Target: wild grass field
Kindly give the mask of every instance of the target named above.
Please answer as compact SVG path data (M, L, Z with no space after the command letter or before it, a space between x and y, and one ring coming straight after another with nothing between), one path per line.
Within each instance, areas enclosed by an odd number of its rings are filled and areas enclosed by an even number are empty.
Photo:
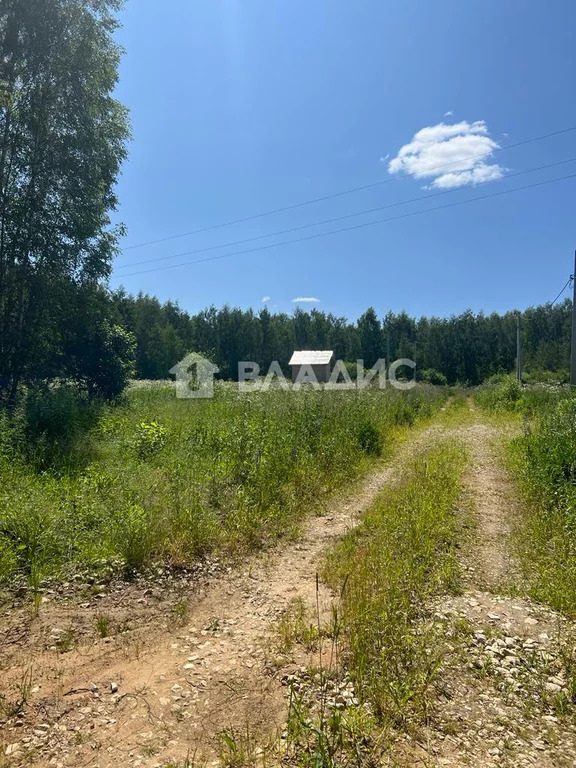
M258 547L294 529L303 515L318 512L330 492L357 477L375 458L392 450L398 429L434 413L446 396L439 390L426 386L410 392L372 390L348 392L284 392L280 390L240 396L232 386L221 384L212 400L178 400L169 383L134 386L120 405L89 406L64 387L26 398L13 416L0 417L0 582L5 586L67 576L83 570L132 574L158 561L175 567L188 564L211 550Z

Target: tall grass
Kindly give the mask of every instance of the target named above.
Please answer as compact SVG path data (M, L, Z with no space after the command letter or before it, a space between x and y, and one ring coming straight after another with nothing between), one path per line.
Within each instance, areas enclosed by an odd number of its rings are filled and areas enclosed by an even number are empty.
M566 396L559 400L541 404L526 423L524 435L512 442L512 465L524 491L527 504L519 533L520 555L531 594L536 598L572 616L576 616L576 398Z
M556 403L565 398L571 396L569 388L560 384L547 384L521 385L514 375L498 375L492 377L484 384L474 391L475 400L482 409L490 413L515 413L528 418L539 415Z
M344 637L347 668L362 699L370 704L375 717L382 723L404 725L413 716L426 716L430 692L440 660L434 626L429 617L429 598L458 588L458 569L455 556L460 524L455 513L466 456L463 447L453 442L445 442L434 448L416 460L407 470L404 482L400 486L386 490L368 512L362 524L346 536L329 554L326 569L326 578L333 588L342 591L341 631Z
M509 375L476 390L476 399L480 406L489 412L515 414L523 419L523 435L510 443L511 468L517 479L525 501L523 513L517 528L518 552L528 591L536 599L572 616L576 616L576 398L569 387L557 385L521 386Z
M376 390L345 392L271 392L239 396L232 387L220 385L213 400L177 400L170 385L133 388L124 404L99 408L87 414L77 403L64 407L68 394L56 391L11 417L0 416L0 582L9 582L19 574L60 577L76 568L116 568L135 573L155 560L181 566L216 548L259 547L293 528L304 514L318 511L330 492L358 476L376 456L391 450L396 430L432 413L444 398L442 391L421 387L408 393Z

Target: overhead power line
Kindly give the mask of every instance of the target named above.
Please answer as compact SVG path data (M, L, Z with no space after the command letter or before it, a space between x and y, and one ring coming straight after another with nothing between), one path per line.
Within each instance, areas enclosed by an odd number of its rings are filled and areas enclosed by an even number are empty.
M564 292L568 286L572 283L573 278L571 275L570 277L565 284L561 290L555 298L551 303L551 306L553 306Z
M404 179L416 176L415 172L401 175L330 194L282 207L261 212L248 216L230 220L187 232L147 241L122 248L123 252L143 247L186 237L250 221L276 214L296 209L317 203L366 190ZM434 171L456 165L466 160L476 159L514 148L561 135L576 130L576 125L561 130L552 132L494 149L488 152L474 155L431 168L430 170Z
M256 252L326 237L333 235L364 228L440 210L465 205L482 200L501 196L528 189L535 188L569 179L576 178L576 174L571 174L527 185L471 198L425 209L406 213L393 217L381 219L329 231L325 233L317 233L303 237L229 253L181 263L132 272L127 274L116 276L112 279L117 279L182 267Z
M127 269L146 264L155 263L225 248L238 246L264 239L279 236L360 216L412 203L435 198L461 191L462 188L453 188L436 193L425 195L372 208L323 220L252 237L228 242L155 258L147 259L119 266L118 269ZM518 172L498 179L487 180L475 186L483 186L500 182L511 178L573 162L576 162L576 156L552 163Z

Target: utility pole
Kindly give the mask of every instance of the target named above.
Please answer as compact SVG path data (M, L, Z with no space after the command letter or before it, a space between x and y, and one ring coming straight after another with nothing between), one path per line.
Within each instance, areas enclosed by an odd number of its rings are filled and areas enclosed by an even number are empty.
M521 336L521 328L520 313L517 313L516 318L516 335L517 347L516 370L518 383L522 385L522 359Z
M571 346L570 382L571 386L576 386L576 250L575 253L575 263L574 272L572 276L573 286L572 317Z

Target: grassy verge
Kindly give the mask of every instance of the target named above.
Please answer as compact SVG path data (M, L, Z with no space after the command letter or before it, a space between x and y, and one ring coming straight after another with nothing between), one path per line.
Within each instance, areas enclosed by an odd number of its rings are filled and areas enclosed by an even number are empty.
M536 418L554 406L562 400L570 397L570 388L564 385L552 384L521 386L514 375L493 376L489 382L477 388L474 392L474 399L478 406L486 413L492 415L504 415L508 417L515 414L519 418Z
M510 442L508 453L509 465L524 498L524 511L516 533L518 552L527 591L534 599L548 604L572 617L576 617L576 400L569 387L561 386L520 387L513 377L505 377L500 381L482 388L476 394L476 401L487 413L523 419L523 434Z
M534 599L548 604L572 617L576 616L576 401L570 387L554 385L520 386L513 377L503 377L501 380L480 388L474 396L478 405L489 414L496 414L503 418L521 418L523 425L523 435L510 442L508 453L509 465L524 498L524 511L516 532L517 548L527 591Z
M322 675L320 704L315 710L296 696L291 703L288 737L293 741L290 753L291 763L302 766L342 766L378 763L378 739L390 729L405 728L426 718L429 711L432 687L442 658L437 626L429 612L432 597L459 589L459 575L455 552L460 533L460 523L454 510L461 491L461 477L466 461L465 451L460 444L446 441L419 457L407 468L404 481L398 486L384 492L366 514L363 523L351 532L328 554L324 575L331 587L341 594L341 607L326 632L338 646L342 662L340 694L334 696L335 684Z
M293 529L304 514L317 509L332 491L358 477L375 459L392 451L397 432L434 413L446 397L441 390L423 387L407 392L369 390L354 392L285 392L278 390L240 397L230 386L219 386L213 400L177 400L171 386L136 387L122 406L100 407L91 419L68 392L56 390L25 405L10 419L0 413L0 584L17 584L23 577L35 588L46 578L61 578L80 570L134 573L156 561L182 567L211 551L261 546Z
M511 467L518 481L525 500L525 510L517 538L520 557L529 592L536 600L546 603L572 617L576 617L576 398L564 398L557 402L549 404L526 421L523 435L512 442L510 448Z

